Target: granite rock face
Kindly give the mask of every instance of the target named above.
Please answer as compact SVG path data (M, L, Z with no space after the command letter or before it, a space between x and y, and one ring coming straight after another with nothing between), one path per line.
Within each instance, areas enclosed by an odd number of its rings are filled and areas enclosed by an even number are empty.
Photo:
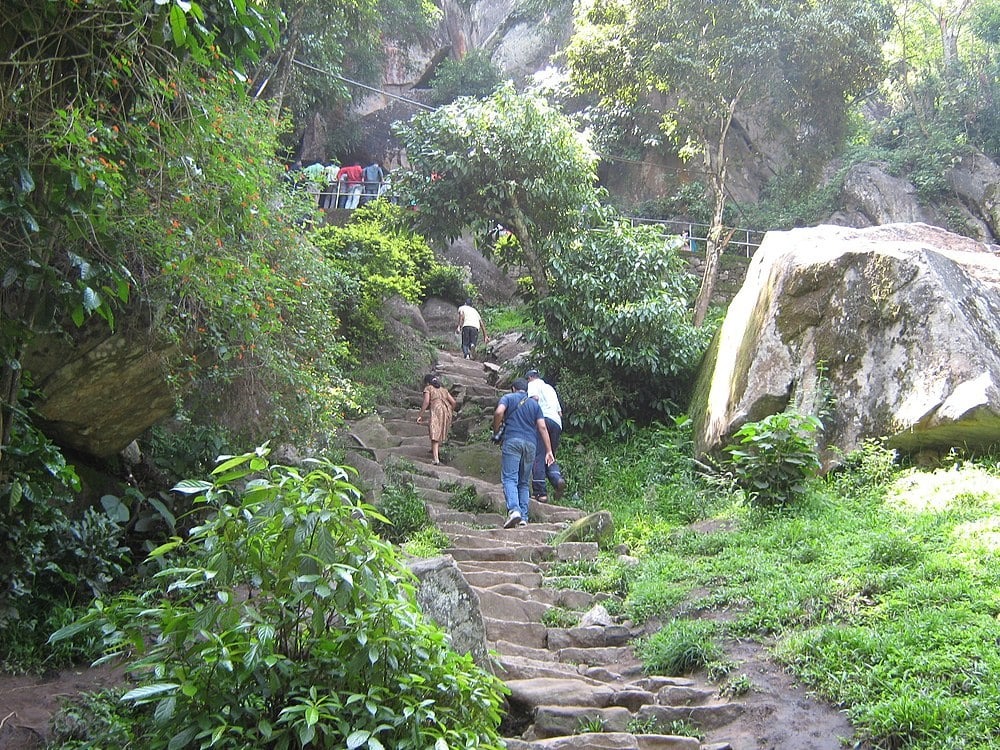
M693 407L697 448L703 455L724 447L732 434L744 424L790 408L819 416L825 425L821 438L825 465L835 462L835 448L849 452L868 438L886 438L888 445L906 452L959 448L981 449L1000 441L1000 258L988 245L920 223L853 229L831 226L768 233L748 270L747 279L733 301L701 373Z

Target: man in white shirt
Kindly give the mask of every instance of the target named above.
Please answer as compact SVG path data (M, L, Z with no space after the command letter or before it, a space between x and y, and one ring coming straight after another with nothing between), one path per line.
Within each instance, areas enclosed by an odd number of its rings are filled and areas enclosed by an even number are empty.
M471 356L471 351L475 348L480 330L482 332L484 343L488 342L488 337L485 326L479 313L472 305L472 298L467 298L464 304L458 308L458 325L456 332L461 332L463 356L468 360Z
M562 427L561 406L555 389L541 378L537 370L531 369L524 375L528 382L527 395L538 401L548 432L553 457L557 450ZM565 487L565 481L557 462L545 465L545 446L536 444L536 452L532 472L532 493L537 501L544 502L548 501L546 479L553 485L555 498L560 497Z

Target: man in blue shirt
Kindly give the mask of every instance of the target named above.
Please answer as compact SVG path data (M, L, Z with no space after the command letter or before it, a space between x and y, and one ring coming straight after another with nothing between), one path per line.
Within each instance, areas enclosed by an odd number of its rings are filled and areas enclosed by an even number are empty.
M506 394L499 400L493 416L493 430L495 434L505 422L505 429L502 447L501 477L508 513L504 528L527 525L533 462L535 457L536 435L540 437L545 449L544 460L547 466L555 461L545 420L538 402L527 395L528 382L523 378L518 378L513 383L511 393Z

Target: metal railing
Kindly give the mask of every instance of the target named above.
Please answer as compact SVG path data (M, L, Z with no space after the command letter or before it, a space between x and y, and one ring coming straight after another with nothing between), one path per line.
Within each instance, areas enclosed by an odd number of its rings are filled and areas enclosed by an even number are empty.
M343 181L322 186L315 183L305 185L306 189L314 193L317 197L318 207L324 209L342 208L352 209L371 201L386 194L390 181L384 180L377 183L366 183L356 186L350 187Z
M711 225L699 223L637 217L629 217L634 224L660 225L665 234L687 235L692 252L704 252L707 245L708 232ZM725 252L736 252L750 259L761 243L764 235L763 231L744 228L723 227L723 239L729 237Z

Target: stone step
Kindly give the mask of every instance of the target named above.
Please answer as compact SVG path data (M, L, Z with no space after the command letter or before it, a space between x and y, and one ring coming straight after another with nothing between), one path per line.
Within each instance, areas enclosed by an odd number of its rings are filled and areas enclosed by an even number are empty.
M539 546L547 545L547 540L534 538L528 534L530 527L516 529L518 533L516 537L511 533L513 529L499 528L488 529L497 534L488 534L474 533L462 534L451 532L446 532L455 548L474 549L480 550L493 548L516 549L521 547L526 543L531 542ZM484 531L470 529L470 532Z
M501 638L493 641L493 649L503 658L512 658L525 659L540 663L549 663L560 669L561 673L568 670L576 674L583 674L583 671L574 665L565 665L558 662L556 655L545 647L533 647L503 639L508 634L504 634Z
M718 729L727 725L738 719L744 711L744 705L736 703L726 702L713 705L681 706L644 705L636 713L637 721L642 723L655 722L657 727L670 727L672 723L681 721L689 723L703 730L709 730Z
M607 626L609 627L596 626L571 628L567 629L557 628L550 628L548 647L552 650L561 650L573 648L598 648L626 646L635 635L629 628L619 625Z
M500 564L489 561L482 561L470 560L468 561L458 561L458 567L463 573L470 572L495 572L499 570L510 573L521 574L527 574L540 573L541 569L538 564L533 563L529 561L511 561Z
M548 545L527 544L508 547L479 548L453 547L443 551L451 555L457 561L523 561L536 562L555 559L556 549ZM516 534L519 529L509 529L510 534Z
M634 719L633 713L624 707L616 706L604 708L573 706L541 706L536 709L532 726L534 737L539 738L570 736L578 734L583 726L592 727L596 724L600 725L602 733L615 732L626 733Z
M546 649L547 641L547 628L541 622L517 622L504 619L497 619L484 616L483 620L486 627L486 633L488 641L510 641L529 648L538 649Z
M384 425L389 434L398 438L416 436L420 436L428 440L428 428L426 423L417 424L415 419L400 419L396 418L384 419Z
M444 523L439 525L439 529L450 537L455 542L456 546L487 546L491 543L506 545L530 543L539 544L548 544L560 529L556 524L531 523L526 527L518 527L518 534L514 536L510 534L511 529L499 528L474 528L458 524Z
M555 589L541 589L543 578L541 572L519 573L503 570L471 570L462 572L466 580L474 589L493 589L508 595L516 595L516 591L505 587L514 587L519 590L555 592Z
M580 665L595 666L609 666L617 668L638 663L630 647L623 646L617 647L601 647L589 648L571 647L559 649L555 652L559 661Z
M502 517L495 513L471 513L453 510L442 504L428 503L427 507L432 521L438 526L445 523L462 523L471 527L486 526L495 526Z
M504 680L523 679L550 678L562 679L581 678L591 680L595 683L602 682L585 676L576 667L549 660L511 654L499 654L498 661L497 676Z
M541 621L544 615L552 606L536 601L525 600L492 592L487 589L477 590L481 611L485 617L501 620L512 620L522 622L532 622Z
M465 574L466 581L475 589L485 589L508 596L541 602L553 607L559 607L569 610L581 612L591 607L595 599L594 594L568 589L558 589L543 587L541 574L537 574L537 579L532 577L512 575L507 578L502 577L501 574L480 573L475 575Z

